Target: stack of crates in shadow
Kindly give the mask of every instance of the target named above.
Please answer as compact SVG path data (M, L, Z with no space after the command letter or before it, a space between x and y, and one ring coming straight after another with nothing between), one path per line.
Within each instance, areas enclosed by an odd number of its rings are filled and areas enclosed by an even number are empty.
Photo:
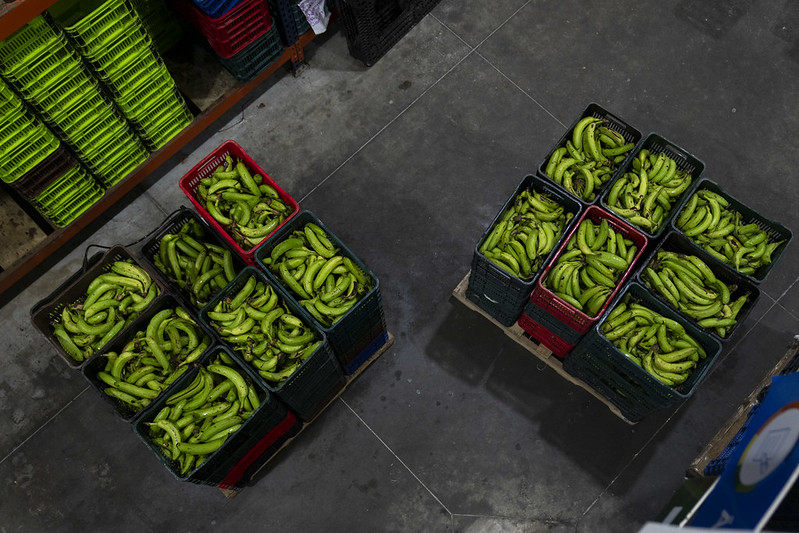
M170 50L184 38L183 28L175 14L169 7L164 0L132 0L132 5L136 11L159 53L164 54Z
M249 81L267 68L282 55L283 45L266 0L174 0L175 10L186 22L196 30L202 40L208 44L221 64L239 81Z
M119 111L126 119L149 150L154 151L160 148L192 122L193 116L136 10L126 0L61 0L48 10L58 26L62 28L77 48L88 66L102 83Z

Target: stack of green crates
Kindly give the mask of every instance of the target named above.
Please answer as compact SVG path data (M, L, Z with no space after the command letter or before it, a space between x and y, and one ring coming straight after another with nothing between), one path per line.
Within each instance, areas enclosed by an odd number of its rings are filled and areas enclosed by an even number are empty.
M43 191L31 200L31 204L57 227L64 227L75 219L103 196L104 190L79 163L66 172Z
M7 183L11 183L21 177L58 148L59 140L27 107L8 85L0 79L0 177ZM0 42L0 73L4 74L10 70L6 69L6 59L17 42L12 36ZM35 64L30 64L30 76L34 77L40 71Z
M155 150L161 147L190 123L193 117L136 10L125 0L61 0L50 8L51 15L70 37L98 78L105 84L116 105L149 149Z
M13 186L17 183L41 180L42 165L47 166L47 161L51 156L56 156L61 143L28 107L4 82L0 79L0 172L4 181ZM36 209L56 226L63 227L70 223L103 196L104 190L85 170L78 176L71 170L59 177L53 176L53 181L40 192L35 199L27 198Z
M66 142L82 162L108 187L118 182L148 157L148 153L141 141L105 95L97 81L85 67L81 56L59 28L39 15L22 28L0 43L0 71L39 113L46 124Z
M173 48L184 37L184 32L179 20L167 5L164 0L132 0L132 4L142 21L153 41L159 53L163 54Z

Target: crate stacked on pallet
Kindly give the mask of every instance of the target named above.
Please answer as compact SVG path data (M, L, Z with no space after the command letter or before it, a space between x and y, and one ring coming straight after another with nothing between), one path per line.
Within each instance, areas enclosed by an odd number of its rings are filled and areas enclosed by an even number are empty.
M579 217L582 207L580 203L559 191L551 184L536 175L527 175L506 202L477 243L473 253L466 297L503 326L508 327L516 323L529 299L538 277L559 244ZM495 247L507 253L518 253L504 248L512 247L512 242L504 237L506 233L509 238L511 233L524 235L525 245L530 238L530 251L520 242L516 245L524 248L525 260L529 262L537 261L535 268L518 275L508 271L504 262L489 257ZM533 210L524 195L541 195L557 205L552 207L552 214L557 216L546 222L532 217ZM549 229L555 227L555 221L563 221L557 236L552 230L552 242L548 245L544 244L544 233L538 231L540 223L547 224ZM487 243L497 231L502 233L490 247ZM528 220L523 220L525 212L530 214ZM521 224L515 222L513 217L519 217Z
M439 0L337 0L336 4L342 20L350 54L361 61L367 66L371 66L381 58L438 4Z
M244 0L233 2L222 2L191 0L175 0L176 11L201 34L213 51L222 65L234 76L241 81L248 81L256 76L279 58L283 51L282 44L268 7L267 0Z
M318 326L329 340L333 351L347 375L352 374L387 341L387 330L378 278L345 244L310 211L301 211L256 250L255 255L258 265L273 283L282 286L294 301L304 309L314 324ZM310 272L316 272L315 282L302 285L293 282L287 274L289 266L283 262L282 253L276 258L276 250L286 246L290 242L296 243L294 247L306 253L304 266L298 267ZM315 238L326 242L326 249L316 248ZM340 298L334 299L337 287ZM333 273L335 265L342 267ZM323 279L324 272L332 274Z
M66 147L29 107L10 87L0 79L0 175L22 198L26 200L55 226L63 228L97 202L104 195L104 190L71 154ZM10 47L19 44L20 35L16 34L7 40L0 43L0 56L5 60L13 57Z
M45 122L73 151L105 187L115 184L147 157L147 150L102 90L98 82L84 64L80 54L59 28L42 15L34 19L8 39L12 43L5 46L9 53L2 66L3 74L40 115Z
M151 37L155 46L159 53L163 54L172 49L184 37L184 31L175 13L170 9L165 0L132 0L132 4L148 33Z
M133 7L124 0L91 1L65 0L50 7L50 13L58 25L63 28L94 73L110 94L116 107L151 151L160 148L192 122L193 116L156 48L142 21Z
M587 384L618 408L624 418L631 422L637 422L653 412L669 407L690 397L707 374L722 350L722 344L711 335L683 318L680 314L659 300L644 286L635 281L625 285L619 295L565 359L562 365L565 371ZM662 325L663 331L655 335L659 340L648 344L649 348L642 348L648 340L638 340L641 350L619 347L620 338L605 329L604 324L629 309L628 323L635 324L641 319L640 331L644 330L644 320L654 320L645 328L651 328L652 323L658 330ZM686 376L682 381L666 383L662 378L651 373L652 365L664 364L663 368L683 366L667 362L653 361L660 351L671 346L671 352L662 351L664 357L684 347L695 352L696 358L693 364L685 369ZM640 362L631 357L633 352L644 354ZM665 333L667 324L671 325L678 334ZM678 336L682 345L669 346ZM620 305L619 314L610 314ZM633 311L632 306L641 306Z

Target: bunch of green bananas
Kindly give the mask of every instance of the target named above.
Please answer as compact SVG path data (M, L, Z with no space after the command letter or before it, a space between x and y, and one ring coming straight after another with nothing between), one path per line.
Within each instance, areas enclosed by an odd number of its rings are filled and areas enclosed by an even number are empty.
M211 339L185 310L179 306L158 311L151 319L145 329L135 333L133 339L126 343L120 352L107 352L102 356L106 359L104 369L97 373L97 378L105 384L104 392L136 412L147 406L198 359L211 343Z
M306 359L315 352L322 342L318 335L299 318L290 312L285 302L281 302L274 288L250 275L240 290L230 298L221 299L207 314L208 319L223 340L255 368L264 379L274 384L280 383L293 374Z
M597 315L617 285L624 272L628 270L635 258L638 250L633 241L613 229L604 217L597 225L590 218L585 218L580 224L561 254L555 261L543 282L544 286L552 290L554 294L579 310L586 312L591 316Z
M682 325L634 301L627 295L607 316L599 330L619 350L656 379L668 386L677 386L689 378L700 359L706 358L707 354L703 347L687 333Z
M135 319L160 293L160 289L147 272L131 260L131 259L112 262L109 271L94 278L87 287L85 297L80 301L65 305L59 316L51 322L55 337L68 356L78 362L84 361L98 351Z
M606 204L612 210L630 222L649 233L655 233L662 227L677 200L688 188L693 180L692 175L686 171L677 169L676 161L664 153L654 154L643 148L633 159L630 169L616 180L609 191Z
M252 175L246 165L240 160L235 161L228 155L223 163L209 176L201 180L197 190L197 198L210 214L230 235L243 249L248 250L256 246L282 223L291 213L292 209L280 197L276 189L263 181L263 177L258 174Z
M194 219L190 219L177 233L168 233L159 241L159 250L153 259L154 265L173 282L188 294L191 302L197 308L201 308L234 278L236 274L232 252L224 247L205 240L205 232L200 223Z
M785 240L774 241L767 232L755 223L743 224L741 213L730 206L728 200L719 194L707 189L700 189L691 196L675 221L675 226L691 239L715 257L744 274L753 275L757 269L771 263L773 253Z
M698 325L706 329L715 331L722 338L726 336L732 327L737 324L737 316L750 295L746 293L731 301L731 295L737 288L718 279L706 263L697 256L677 253L660 249L651 263L647 265L641 275L644 282L664 298L674 307L696 321Z
M572 131L571 138L566 140L564 145L554 150L545 168L545 175L565 189L585 201L593 201L603 186L611 177L630 151L634 148L634 143L628 143L621 133L607 126L607 120L591 116L587 116L579 120Z
M275 245L263 263L298 300L301 305L324 327L329 328L344 316L372 287L372 281L350 258L340 254L324 230L319 225L308 221L301 229L296 229Z
M167 398L166 403L158 412L152 421L146 422L148 428L147 435L168 460L172 461L180 475L185 475L205 462L209 456L221 447L253 414L260 406L263 398L248 376L240 371L230 356L222 352L217 355L206 365L198 367L198 372L190 383Z
M525 189L516 196L512 205L496 223L480 247L479 252L504 271L521 279L529 280L537 273L547 256L560 238L568 221L573 217L573 213L568 212L549 195L538 191Z

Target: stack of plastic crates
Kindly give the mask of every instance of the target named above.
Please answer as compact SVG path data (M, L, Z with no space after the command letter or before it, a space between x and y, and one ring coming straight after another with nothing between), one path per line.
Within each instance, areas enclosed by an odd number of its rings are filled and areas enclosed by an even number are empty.
M190 123L193 117L138 14L132 6L124 0L62 0L50 8L51 15L69 36L91 68L108 90L118 108L150 150L155 150L161 147Z
M159 53L163 54L174 47L184 36L183 29L173 11L169 8L164 0L132 0L132 4L156 47Z
M175 0L176 9L184 19L200 33L210 46L220 62L233 76L242 81L248 81L256 76L274 62L283 53L283 46L278 32L273 22L268 5L267 0L241 0L233 2L226 0L221 2L213 0Z
M106 187L115 184L147 157L147 151L138 138L102 91L97 81L85 67L80 55L58 27L42 16L38 16L4 41L0 55L0 71L38 112L45 122L103 182Z
M63 227L70 223L103 196L104 190L85 170L76 176L74 170L79 168L78 163L54 135L7 85L0 80L0 172L4 181L8 184L56 226Z

